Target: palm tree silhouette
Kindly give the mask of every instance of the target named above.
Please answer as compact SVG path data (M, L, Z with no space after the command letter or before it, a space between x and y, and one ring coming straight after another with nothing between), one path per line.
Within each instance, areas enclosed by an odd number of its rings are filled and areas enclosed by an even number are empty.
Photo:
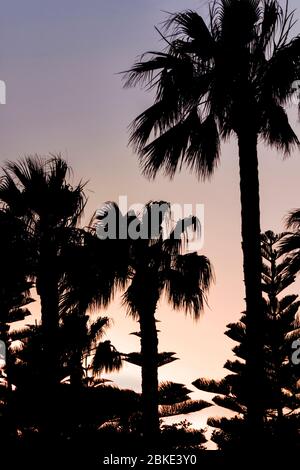
M107 371L118 370L122 367L122 359L120 354L109 340L101 341L101 337L111 322L109 318L101 316L93 319L92 314L100 308L107 308L118 289L124 289L128 273L128 249L127 242L112 240L108 239L104 240L97 237L93 221L93 216L90 225L82 229L77 228L73 233L73 237L65 247L62 253L63 263L66 268L60 288L60 314L68 337L67 342L71 347L72 352L71 357L72 366L71 383L81 386L84 380L88 383L90 378L86 371L93 373L93 379L91 383L96 381L96 375L103 370ZM67 355L71 350L67 348ZM85 364L83 368L83 359Z
M0 199L13 215L25 223L33 245L32 256L34 263L34 276L36 280L36 288L41 300L41 312L43 335L43 375L42 380L45 394L49 394L53 407L47 406L45 422L52 421L55 428L54 400L56 387L59 382L58 371L58 362L57 339L59 319L59 286L64 270L60 256L64 247L70 240L83 212L85 201L82 184L72 187L68 180L70 169L67 163L59 156L52 156L48 159L43 159L37 156L29 156L17 163L11 162L7 163L3 169L4 174L1 179L0 186Z
M3 268L0 271L0 338L6 345L8 351L9 341L9 332L10 324L25 319L30 313L26 306L34 300L30 296L30 290L33 284L28 280L31 273L30 262L30 251L28 248L28 237L26 231L26 226L19 220L8 210L0 210L0 254Z
M294 82L299 79L300 36L290 40L290 31L294 23L293 14L288 12L288 4L284 11L277 0L213 0L210 5L208 26L197 12L189 10L172 15L166 21L166 34L160 33L166 44L166 49L161 52L149 52L127 72L125 86L133 86L140 84L148 90L155 91L154 103L132 122L130 141L139 156L143 172L148 178L154 178L161 169L171 178L184 164L201 179L210 178L219 162L220 143L233 135L237 136L239 151L240 185L244 279L246 293L247 331L249 350L247 365L249 372L249 391L247 409L250 436L260 443L257 433L263 428L263 411L259 391L263 378L262 357L263 333L259 327L262 313L259 186L257 148L258 139L288 154L299 142L289 123L284 107L295 92Z
M109 340L102 340L111 323L108 317L99 316L93 319L86 315L82 316L73 311L63 316L63 320L60 332L60 340L63 356L65 357L66 371L70 378L70 384L75 387L89 386L91 384L96 385L106 382L100 377L103 371L107 372L118 371L122 368L122 356L111 343Z
M33 300L30 296L30 290L33 284L29 281L30 269L30 265L27 234L26 227L23 222L17 219L9 210L0 209L0 256L1 260L0 279L0 339L3 343L5 348L4 364L0 366L0 416L0 440L4 443L6 439L10 439L15 432L12 420L11 398L12 394L11 359L11 344L9 332L11 327L14 323L25 319L30 313L27 307Z
M155 315L159 299L164 295L175 310L183 309L197 319L202 311L208 290L213 277L210 262L205 256L200 256L195 253L182 254L188 242L186 238L186 232L188 225L195 231L199 222L193 217L185 220L185 225L181 219L172 227L170 204L162 201L148 203L142 213L138 215L131 211L123 217L117 204L109 203L96 217L96 222L105 226L111 210L124 229L129 232L131 223L139 234L147 233L147 237L141 237L134 240L124 240L129 248L129 254L128 258L129 270L128 274L129 284L123 296L124 303L127 307L129 314L139 322L140 328L142 384L143 433L146 444L157 442L159 430L158 395L158 368L159 362L157 329ZM160 223L154 227L152 214L160 208ZM164 222L168 228L168 238L164 236ZM182 234L181 238L177 238L178 233Z

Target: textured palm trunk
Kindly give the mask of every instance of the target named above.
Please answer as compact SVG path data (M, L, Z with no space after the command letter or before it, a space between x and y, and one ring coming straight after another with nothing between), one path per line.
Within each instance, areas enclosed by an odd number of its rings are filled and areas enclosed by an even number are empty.
M159 437L159 424L158 401L158 340L155 317L155 308L152 309L147 306L140 315L141 348L142 362L142 426L145 443L148 447L156 444Z
M240 177L241 213L242 223L242 242L244 278L246 297L246 317L247 349L248 353L246 363L247 369L247 404L248 440L250 446L257 447L262 440L264 421L264 384L264 372L263 349L264 332L263 327L264 323L263 318L264 312L262 300L262 293L261 276L262 266L260 230L259 177L258 173L257 138L255 131L247 129L238 134Z

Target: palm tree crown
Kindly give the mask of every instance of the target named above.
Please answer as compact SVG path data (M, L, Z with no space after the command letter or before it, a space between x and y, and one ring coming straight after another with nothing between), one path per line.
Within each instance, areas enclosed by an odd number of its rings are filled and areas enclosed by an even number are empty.
M208 25L197 12L189 10L171 16L166 22L166 50L162 52L149 52L126 73L126 87L141 84L147 88L156 90L155 102L133 121L131 129L131 142L139 153L143 171L148 176L153 178L160 169L172 177L184 164L202 178L210 177L219 161L220 139L227 139L232 133L239 134L245 126L252 126L255 133L260 135L266 142L287 153L300 142L290 126L284 108L295 92L295 81L299 80L300 64L300 36L289 41L289 32L294 23L292 13L282 9L278 2L273 0L215 0L210 7L210 19Z

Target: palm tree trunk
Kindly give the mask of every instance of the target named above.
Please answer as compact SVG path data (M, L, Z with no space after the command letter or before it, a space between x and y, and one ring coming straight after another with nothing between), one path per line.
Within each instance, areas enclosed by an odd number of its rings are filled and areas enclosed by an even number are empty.
M70 382L71 386L76 389L80 389L83 385L83 380L82 359L82 351L78 348L77 350L72 353L70 380Z
M56 420L56 400L58 389L59 379L58 370L59 372L58 340L59 314L59 304L58 279L56 269L56 251L52 243L45 239L41 244L39 273L37 281L37 288L41 303L41 312L43 339L43 369L41 372L41 382L42 388L45 398L45 412L43 417L43 427L46 433L55 434L58 424Z
M260 234L259 178L258 172L257 141L256 132L248 129L240 132L238 136L239 152L240 180L241 211L242 225L242 242L244 277L246 296L246 310L247 354L248 352L246 363L247 369L247 388L246 392L247 402L248 441L250 445L257 447L261 441L263 432L264 418L263 390L264 378L263 344L264 336L263 328L264 324L263 318L264 312L262 300L262 293L261 278L262 264Z
M10 440L16 436L16 428L14 420L14 411L12 408L12 393L11 370L11 364L9 346L9 335L8 337L9 326L4 322L0 322L0 340L3 341L6 347L5 367L6 379L5 398L4 400L5 404L4 411L1 418L0 435L1 443L5 444L5 443L9 444ZM8 311L5 307L5 313L2 311L4 319L8 317Z
M157 443L159 435L158 393L158 340L155 317L155 309L149 309L149 305L140 315L141 346L142 366L142 420L143 418L142 426L144 439L147 446Z
M57 340L58 318L58 295L56 283L52 276L48 276L43 277L43 285L47 280L47 284L45 287L41 287L40 291L41 301L41 308L42 324L44 347L44 361L43 376L46 382L50 387L58 385L58 368Z

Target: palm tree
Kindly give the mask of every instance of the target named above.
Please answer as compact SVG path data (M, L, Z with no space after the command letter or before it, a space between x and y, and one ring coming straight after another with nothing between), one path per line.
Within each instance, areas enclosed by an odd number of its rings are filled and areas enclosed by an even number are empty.
M262 357L263 332L259 329L262 313L259 186L257 144L259 139L288 155L299 142L289 123L285 108L295 91L294 82L299 79L300 36L290 39L290 32L293 25L293 13L289 13L287 5L284 11L277 0L213 0L210 5L208 25L197 12L189 10L172 15L166 20L166 35L160 33L166 44L164 52L149 52L126 73L126 86L142 85L148 90L156 92L153 105L140 114L132 123L130 141L139 156L143 172L148 178L154 178L160 170L171 177L185 165L201 179L209 178L213 173L219 161L221 142L233 135L237 137L239 152L242 245L247 318L247 336L249 344L249 354L247 358L249 381L247 405L249 432L259 442L257 435L263 429L263 410L258 390L263 380Z
M90 226L83 229L77 229L73 237L63 251L63 263L66 268L60 288L60 314L66 335L65 342L67 355L72 351L71 355L68 359L68 364L72 363L71 384L83 385L84 381L88 383L103 380L96 376L103 371L119 370L122 366L122 359L120 354L108 339L102 342L101 338L111 323L109 318L100 316L93 320L91 315L102 307L106 308L114 297L118 289L124 289L128 273L128 243L124 244L120 241L99 239L96 234L95 227ZM89 375L91 372L93 376L93 381Z
M64 358L63 362L66 364L66 371L70 378L71 385L75 387L80 387L92 384L96 385L106 382L100 377L103 371L108 372L119 371L122 366L122 356L111 343L110 340L103 340L106 330L111 324L110 318L101 316L91 320L88 315L77 315L74 311L64 316L61 328L60 342Z
M22 222L15 217L8 210L0 209L0 257L1 261L0 278L0 340L5 344L5 363L4 368L0 367L0 390L2 397L0 398L1 410L0 434L2 440L9 438L15 431L12 420L11 397L12 393L11 360L11 346L9 334L10 328L13 323L23 320L30 314L29 310L25 307L34 300L30 297L30 289L33 285L29 280L30 268L28 244L28 238L26 234L26 228ZM2 420L6 420L5 424Z
M121 363L116 361L116 354L120 357L108 340L101 341L102 335L108 324L106 317L101 317L90 323L89 327L81 330L81 337L78 338L78 326L69 315L59 326L58 345L60 361L59 374L61 378L57 400L57 431L62 436L74 437L79 434L83 437L84 431L88 436L94 428L94 433L105 422L114 418L135 412L139 404L139 395L131 391L121 390L114 386L105 384L106 380L99 375L103 371L119 370ZM36 324L11 332L9 336L14 343L12 350L12 379L16 387L13 400L16 424L20 432L25 435L40 426L43 416L40 410L45 406L51 406L52 397L39 392L40 369L44 366L39 353L43 339L41 326ZM85 367L80 368L80 384L78 388L77 373L77 363L74 359L75 342L78 340L83 348L89 348L90 342L86 335L92 333L97 349L91 352L98 359L90 363ZM89 359L93 359L93 356L89 355ZM83 357L85 352L81 351Z
M194 216L184 222L180 219L172 228L170 204L161 201L148 203L142 213L137 215L131 211L123 217L117 204L108 204L96 217L97 226L105 224L111 210L120 222L130 233L130 226L134 226L138 234L148 234L130 242L128 259L129 269L128 275L129 285L124 293L123 298L129 314L140 323L140 338L141 346L143 433L146 444L157 442L159 431L158 392L158 367L160 358L158 352L158 340L155 315L160 298L164 295L175 310L183 309L198 319L203 307L212 278L212 270L209 260L204 256L200 256L195 253L182 254L187 243L186 236L187 225L196 230L198 223ZM160 223L154 227L152 214L156 213L160 209ZM163 230L164 222L168 228L168 238ZM182 238L178 239L177 235L181 229Z
M64 271L61 254L65 246L72 238L85 206L85 199L82 182L72 188L68 180L70 169L67 163L59 156L52 156L48 159L43 159L37 156L29 156L17 163L8 162L3 169L4 174L1 179L0 186L0 198L5 208L9 209L12 214L24 222L33 245L32 256L34 263L34 277L36 281L36 289L41 301L41 313L44 345L42 350L44 364L42 381L45 393L49 394L54 407L55 390L59 382L58 371L58 359L57 340L59 321L59 287ZM46 421L55 420L53 411L48 408Z
M28 244L28 238L26 232L26 228L22 222L15 217L7 210L2 209L0 212L0 255L2 266L0 273L0 340L5 342L8 348L9 337L8 332L11 324L17 321L20 321L30 314L29 310L25 307L34 300L29 296L32 284L29 280L30 273L30 266Z

